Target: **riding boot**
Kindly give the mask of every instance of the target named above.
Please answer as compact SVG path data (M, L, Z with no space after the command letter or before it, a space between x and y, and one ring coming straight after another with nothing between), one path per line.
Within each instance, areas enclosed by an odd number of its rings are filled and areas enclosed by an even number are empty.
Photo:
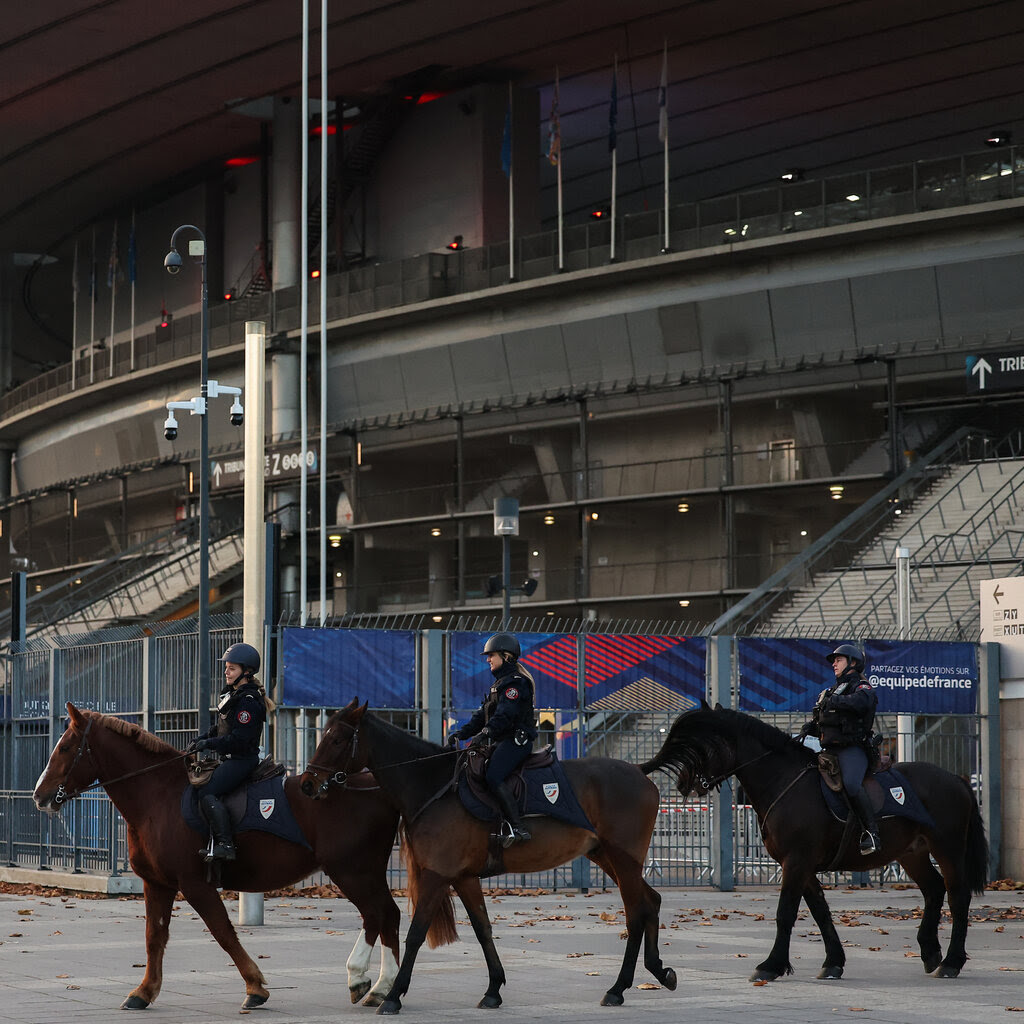
M848 794L852 809L860 821L863 830L860 841L860 853L866 857L880 850L881 844L876 820L869 796L861 786L856 793Z
M201 805L205 817L210 826L214 841L210 855L211 859L234 860L236 855L228 812L218 797L208 794L202 798Z
M508 823L511 831L511 839L513 843L532 839L531 833L524 826L507 780L491 789L504 817Z

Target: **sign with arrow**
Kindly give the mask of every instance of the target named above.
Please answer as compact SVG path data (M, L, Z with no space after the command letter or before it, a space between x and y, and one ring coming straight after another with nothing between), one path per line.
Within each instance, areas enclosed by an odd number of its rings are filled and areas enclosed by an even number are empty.
M980 608L981 642L996 642L1001 645L1002 677L1024 677L1024 576L980 580Z
M992 392L1024 389L1024 349L966 356L966 389L968 393L988 394Z

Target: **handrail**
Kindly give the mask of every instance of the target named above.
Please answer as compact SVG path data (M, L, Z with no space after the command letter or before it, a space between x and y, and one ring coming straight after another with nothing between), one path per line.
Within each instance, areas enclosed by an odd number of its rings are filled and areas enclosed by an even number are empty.
M851 543L862 544L866 537L875 533L880 522L888 515L892 499L909 486L918 485L931 478L933 466L962 448L963 444L979 431L969 427L961 427L908 468L738 602L712 624L707 635L739 635L753 622L764 617L773 606L789 595L796 580L804 580L818 564L829 556L836 545L849 535Z

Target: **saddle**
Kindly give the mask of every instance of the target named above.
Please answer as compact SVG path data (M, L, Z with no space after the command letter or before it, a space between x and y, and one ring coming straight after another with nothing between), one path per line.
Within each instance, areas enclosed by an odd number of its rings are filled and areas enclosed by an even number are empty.
M874 760L869 760L869 765L862 784L876 812L881 808L884 802L884 794L881 784L874 776L891 770L893 761L890 755L877 753ZM837 754L823 750L818 753L818 769L822 780L829 790L839 795L843 792L842 776Z
M485 805L497 816L501 815L501 810L486 783L485 774L488 756L471 747L460 761L468 789L475 799ZM523 772L531 770L549 767L556 761L551 744L541 749L530 754L521 765L510 774L506 780L517 806L522 812L525 806L526 784Z
M200 787L206 784L222 761L215 751L204 751L189 753L186 758L186 768L190 784L196 787ZM285 765L268 756L261 760L247 780L235 792L244 791L247 785L273 778L286 773Z

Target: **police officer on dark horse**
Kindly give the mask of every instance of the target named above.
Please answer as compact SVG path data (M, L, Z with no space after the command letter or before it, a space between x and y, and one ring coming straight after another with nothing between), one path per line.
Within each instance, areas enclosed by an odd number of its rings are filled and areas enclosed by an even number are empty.
M255 676L261 666L259 652L250 644L238 643L230 646L222 656L225 684L218 703L216 722L206 734L193 741L187 752L216 751L222 759L208 782L198 788L197 796L200 808L210 826L214 841L209 857L213 859L234 860L236 855L229 815L220 798L243 784L259 764L259 749L267 714L275 705Z
M485 781L510 827L512 842L531 840L531 835L524 826L507 780L508 776L526 760L538 735L534 709L534 681L528 670L519 664L521 645L514 635L502 631L486 640L482 653L487 659L494 682L479 708L467 724L449 734L448 744L453 747L461 740L472 738L471 747L494 743L485 771Z
M813 710L813 719L802 727L799 738L811 735L819 737L824 751L835 754L839 763L844 788L852 808L863 828L859 852L867 857L881 848L877 824L870 799L863 786L863 780L875 753L871 744L872 730L878 697L863 673L865 663L861 651L853 644L842 644L826 657L831 662L835 676L835 683L820 694Z

